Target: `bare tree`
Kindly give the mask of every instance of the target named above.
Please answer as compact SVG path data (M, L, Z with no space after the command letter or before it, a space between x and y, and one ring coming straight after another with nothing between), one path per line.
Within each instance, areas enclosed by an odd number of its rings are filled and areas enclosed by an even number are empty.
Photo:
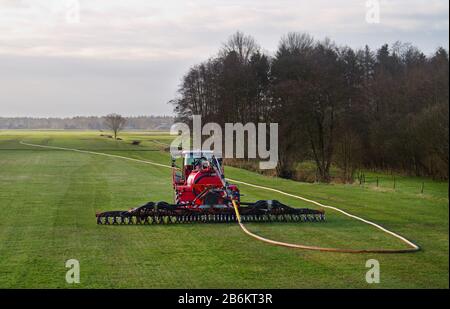
M126 123L126 119L120 115L116 114L112 113L114 114L108 114L105 118L105 125L108 129L112 130L114 134L114 138L117 139L117 136L118 132L122 130Z
M253 37L249 35L246 35L238 30L236 33L229 37L228 41L224 44L222 49L219 53L222 57L226 56L231 52L235 52L238 56L239 60L243 63L248 63L252 55L258 52L260 48Z
M288 53L292 55L296 55L300 53L305 53L313 48L316 43L315 42L313 37L306 33L291 32L281 38L278 49L277 54L278 57L282 56L283 53Z

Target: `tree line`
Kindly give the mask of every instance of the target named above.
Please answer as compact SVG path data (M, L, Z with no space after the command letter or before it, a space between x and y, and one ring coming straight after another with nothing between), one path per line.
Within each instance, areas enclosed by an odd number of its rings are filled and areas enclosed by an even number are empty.
M328 39L318 41L306 33L289 33L281 38L277 50L273 56L264 53L253 37L237 32L226 41L216 56L194 66L184 75L178 91L178 97L171 101L178 120L188 123L194 114L201 115L205 122L212 121L223 125L227 122L277 122L279 126L279 161L276 171L276 175L287 178L294 178L299 162L314 162L318 180L326 182L331 181L332 167L339 168L342 180L352 182L356 170L362 168L403 171L409 174L448 179L449 140L449 60L448 51L441 47L428 56L411 44L398 42L391 45L385 44L376 50L368 48L355 49L345 46L338 46Z
M94 116L77 116L79 117L57 118L43 118L21 117L0 117L0 129L73 129L96 130L110 129L106 120L107 116L100 117ZM122 129L129 130L169 130L174 120L172 116L137 116L133 117L123 117L126 118Z

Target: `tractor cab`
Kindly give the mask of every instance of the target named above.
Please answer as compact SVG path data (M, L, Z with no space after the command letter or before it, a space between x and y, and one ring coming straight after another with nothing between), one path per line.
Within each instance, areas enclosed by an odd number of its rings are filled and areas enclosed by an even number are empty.
M219 168L223 173L222 166L222 158L213 152L214 151L182 151L183 163L183 168L186 178L194 169L195 171L202 170L208 170L213 171L214 167Z
M222 174L223 172L222 161L222 157L210 150L195 150L191 151L181 151L182 162L182 166L179 170L174 173L174 184L184 184L189 177L192 172L214 173L215 169L219 169ZM175 163L173 160L173 165L175 168Z
M175 204L188 204L197 207L204 205L225 205L225 193L224 189L225 181L223 174L222 160L221 156L217 156L213 151L194 150L194 151L181 151L182 167L177 168L173 160L173 184L175 192ZM238 193L238 189L231 185L232 190L235 194L237 199Z

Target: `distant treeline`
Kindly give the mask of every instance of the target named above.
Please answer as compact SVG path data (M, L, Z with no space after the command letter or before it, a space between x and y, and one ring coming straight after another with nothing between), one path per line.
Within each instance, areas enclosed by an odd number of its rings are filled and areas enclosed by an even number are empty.
M337 46L329 40L317 41L307 34L291 33L281 38L278 49L273 57L265 54L252 37L238 32L227 41L216 56L191 68L184 77L179 90L179 97L172 101L179 119L189 124L192 114L200 114L205 122L213 121L222 125L227 122L279 122L279 150L280 160L276 172L281 177L294 178L300 162L315 162L317 178L322 181L331 181L331 166L339 168L345 181L352 181L356 169L365 168L401 171L416 175L424 175L448 179L449 139L449 58L447 49L439 48L429 57L412 45L398 42L390 46L386 44L374 51L367 47L357 50L344 46Z
M105 130L106 128L104 120L104 117L90 116L89 117L79 116L80 117L64 118L41 118L19 117L10 118L0 117L0 129L76 129L99 130ZM175 118L168 116L137 116L135 117L126 117L126 124L124 128L126 130L169 130Z

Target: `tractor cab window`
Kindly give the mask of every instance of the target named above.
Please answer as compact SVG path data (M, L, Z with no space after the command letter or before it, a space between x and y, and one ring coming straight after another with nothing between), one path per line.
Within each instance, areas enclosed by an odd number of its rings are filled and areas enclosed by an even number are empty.
M207 153L189 153L184 155L184 165L192 165L194 162L195 161L201 158L205 158L209 161L211 161L211 155Z
M191 156L185 156L184 161L184 165L192 165L194 161L194 158Z
M199 159L203 158L207 160L211 165L216 165L213 159L213 154L208 152L195 152L193 153L188 153L184 154L184 166L191 166L197 163L199 163ZM217 156L217 159L219 163L221 167L222 165L222 158L218 157Z

